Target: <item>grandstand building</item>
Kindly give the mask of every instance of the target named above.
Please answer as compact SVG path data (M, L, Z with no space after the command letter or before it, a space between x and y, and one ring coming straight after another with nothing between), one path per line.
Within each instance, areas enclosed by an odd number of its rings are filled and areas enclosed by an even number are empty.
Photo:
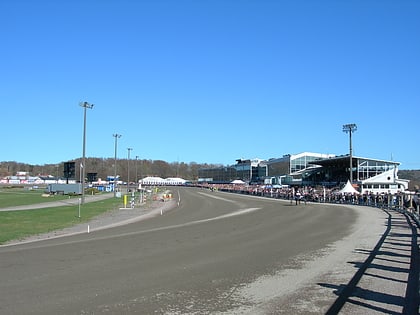
M287 154L280 158L266 160L256 159L250 160L238 159L236 164L224 167L198 170L198 183L228 184L238 179L248 184L266 184L282 186L313 186L336 187L344 186L350 177L350 155L338 155L304 152L297 154ZM393 193L402 192L408 189L408 180L397 178L399 162L381 160L352 156L353 185L362 193Z
M358 187L360 193L394 193L403 192L408 189L408 180L398 178L398 172L399 162L382 160L353 156L352 159L353 185ZM302 184L307 185L313 184L331 187L338 186L347 181L350 175L350 155L342 155L335 157L321 160L310 163L317 167L302 174Z
M270 159L264 162L267 166L267 175L271 180L271 184L284 185L302 185L302 174L309 172L313 169L317 168L316 164L311 164L320 160L330 158L336 156L331 154L326 154L307 152L296 154L287 154L280 158Z
M230 183L235 180L239 180L243 181L247 183L259 183L268 175L267 170L267 165L265 165L263 160L255 158L257 159L240 159L236 160L236 164L230 166L214 168L198 169L198 183L212 183L223 184Z

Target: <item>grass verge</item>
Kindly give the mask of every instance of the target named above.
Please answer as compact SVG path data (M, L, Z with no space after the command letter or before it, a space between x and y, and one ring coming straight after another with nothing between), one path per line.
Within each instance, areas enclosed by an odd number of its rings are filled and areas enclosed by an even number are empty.
M43 190L32 190L20 188L4 188L4 187L0 189L0 208L4 208L16 206L36 204L40 203L60 200L69 199L70 197L66 195L56 195L48 197L43 197ZM71 197L72 198L76 198L79 196Z
M117 209L121 204L121 199L110 198L101 201L86 203L81 207L81 218L78 217L79 205L73 205L39 209L33 210L9 211L0 212L0 245L9 241L21 239L33 235L49 232L71 226L82 222L86 222L92 218L100 214L113 209Z

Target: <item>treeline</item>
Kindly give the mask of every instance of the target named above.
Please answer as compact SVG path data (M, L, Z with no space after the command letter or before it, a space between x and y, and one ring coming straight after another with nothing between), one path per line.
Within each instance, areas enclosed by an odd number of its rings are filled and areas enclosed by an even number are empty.
M150 160L118 159L116 165L116 173L120 176L121 180L126 181L128 177L128 171L130 172L129 177L131 181L149 176L158 176L163 178L172 177L180 177L189 180L196 180L198 177L198 170L201 168L207 168L220 167L222 164L201 164L194 162L187 163L181 162L175 162L169 163L162 160ZM47 175L51 175L57 177L63 177L64 173L64 162L56 164L34 165L10 161L0 162L0 177L10 176L15 175L19 172L28 172L30 176ZM113 176L115 171L114 164L115 160L112 158L91 158L86 158L85 164L85 174L90 173L97 173L97 177L106 180L107 176ZM76 164L76 179L80 179L80 166L81 158L72 161Z
M169 163L162 160L138 160L118 159L116 165L117 174L123 181L127 181L128 169L130 170L130 181L134 181L148 176L158 176L163 178L172 177L180 177L189 180L196 180L198 177L198 170L201 168L211 168L223 166L220 164L201 164L193 162L188 163L180 162L175 162ZM0 177L16 175L20 171L28 172L30 176L47 175L51 175L57 177L63 177L64 173L64 162L56 164L34 165L10 161L7 162L0 162ZM86 158L86 166L85 173L97 173L97 177L105 180L109 175L113 176L115 171L113 158ZM409 187L410 190L418 190L420 186L420 170L400 170L398 173L399 178L410 180ZM74 160L76 167L76 179L80 179L80 165L81 159Z
M420 170L400 170L398 173L399 178L403 179L407 179L410 180L409 186L409 190L418 191L420 188Z

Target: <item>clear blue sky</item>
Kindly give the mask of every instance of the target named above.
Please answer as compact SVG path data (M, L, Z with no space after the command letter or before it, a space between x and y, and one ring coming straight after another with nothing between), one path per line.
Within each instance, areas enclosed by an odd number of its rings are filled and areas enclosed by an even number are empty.
M419 123L420 101L420 1L414 0L329 0L202 0L138 0L83 0L61 1L4 0L0 2L1 55L0 62L1 142L0 161L14 161L40 165L72 160L82 156L83 109L78 102L86 101L95 105L87 114L86 157L114 158L114 132L122 135L118 142L118 158L127 158L128 147L132 147L131 158L186 162L233 164L237 158L274 158L306 151L341 155L349 152L349 136L342 131L343 124L354 123L359 127L353 137L354 155L401 162L401 169L420 169Z

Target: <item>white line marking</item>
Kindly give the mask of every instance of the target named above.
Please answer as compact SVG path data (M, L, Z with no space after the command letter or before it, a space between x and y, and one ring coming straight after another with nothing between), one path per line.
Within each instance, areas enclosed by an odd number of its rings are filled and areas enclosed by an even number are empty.
M151 232L155 232L173 229L200 224L213 221L225 219L231 217L247 214L262 209L260 208L247 208L211 218L188 222L180 224L163 227L155 228L147 230L138 231L112 235L108 236L98 237L74 241L65 241L59 244L42 244L41 241L43 240L37 240L25 242L20 244L39 242L39 246L35 248L46 247L52 247L64 245L82 243L88 241L104 240L129 236L141 234L145 234ZM51 238L49 239L62 238L67 236L76 235L82 234L84 232L78 232L70 235L63 235ZM102 230L99 228L97 229L91 229L90 234L96 230ZM8 247L14 245L20 245L17 243L6 246ZM3 245L1 247L7 247Z
M217 196L201 192L198 192L198 194L203 195L207 197L209 197L220 200L233 203L239 203L236 201L232 200Z

